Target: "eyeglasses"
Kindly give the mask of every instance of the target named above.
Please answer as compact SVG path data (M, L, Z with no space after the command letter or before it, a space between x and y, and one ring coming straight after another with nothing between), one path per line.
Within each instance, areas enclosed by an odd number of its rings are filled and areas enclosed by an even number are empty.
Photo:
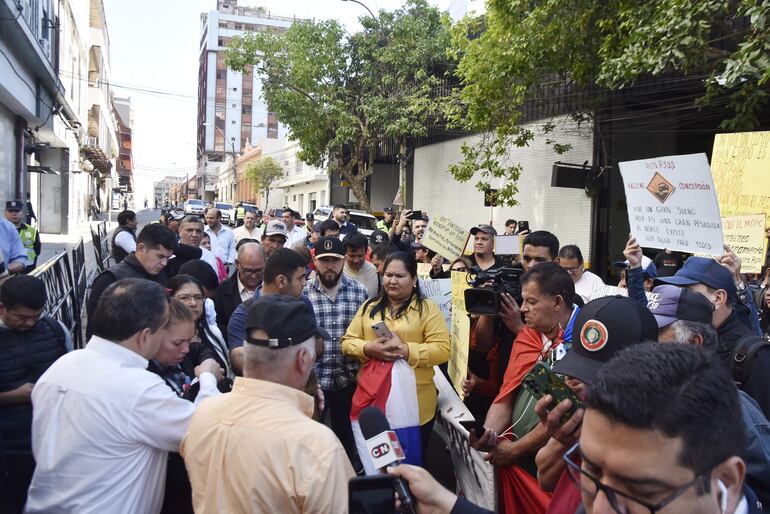
M183 302L192 301L194 301L198 303L203 302L203 295L178 295L180 296L175 296L175 298Z
M466 267L462 266L463 267L452 268L451 271L466 272L468 271Z
M691 487L703 480L710 474L711 470L700 474L674 491L660 502L653 504L640 500L606 485L583 469L581 463L584 458L577 443L562 457L566 463L569 477L579 488L582 492L594 500L600 491L604 493L608 502L614 511L619 514L636 513L644 513L655 514L682 495Z
M262 268L250 269L242 267L238 269L246 275L259 275L263 273L264 271L264 267Z

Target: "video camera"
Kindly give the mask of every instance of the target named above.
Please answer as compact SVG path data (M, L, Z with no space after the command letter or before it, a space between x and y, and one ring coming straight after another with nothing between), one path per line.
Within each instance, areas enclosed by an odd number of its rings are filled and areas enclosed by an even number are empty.
M492 270L481 270L477 265L468 272L469 278L474 277L469 282L473 287L466 290L464 294L465 298L466 310L471 314L496 316L500 310L500 294L506 293L512 296L518 305L522 305L522 287L520 281L520 276L524 270L517 268L500 268ZM490 281L494 282L490 287L478 287Z

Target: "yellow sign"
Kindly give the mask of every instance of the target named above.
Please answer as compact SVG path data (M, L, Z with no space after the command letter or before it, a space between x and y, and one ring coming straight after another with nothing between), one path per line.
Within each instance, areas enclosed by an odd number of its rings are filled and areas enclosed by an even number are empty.
M465 304L464 291L470 287L467 281L467 272L452 272L452 305L450 335L451 351L448 366L448 373L458 395L463 399L462 382L467 376L470 334L470 321Z
M722 218L723 231L725 243L735 252L742 262L741 271L745 273L760 273L764 262L765 226L766 219L764 214L736 216Z
M423 237L420 242L424 246L434 251L450 261L462 255L469 237L469 231L451 220L442 216L436 216L430 222Z
M722 216L733 216L743 214L762 212L770 212L770 143L770 132L746 132L748 133L716 134L711 163L711 169Z

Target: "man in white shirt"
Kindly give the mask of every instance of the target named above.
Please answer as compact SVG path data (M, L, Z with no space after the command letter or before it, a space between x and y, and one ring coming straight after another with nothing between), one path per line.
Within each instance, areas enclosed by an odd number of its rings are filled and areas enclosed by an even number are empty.
M304 246L306 238L308 234L307 230L304 227L296 226L295 221L300 218L300 214L290 209L285 209L282 215L284 224L287 230L287 240L284 246L289 248L298 249L296 245Z
M93 336L85 349L72 352L58 359L38 380L32 392L33 415L32 432L33 453L37 464L29 491L25 513L48 512L81 514L115 512L158 514L161 510L168 452L177 451L197 404L207 397L218 394L213 373L219 365L211 359L203 362L198 369L201 388L195 404L176 396L159 376L147 371L148 359L155 356L166 334L165 327L168 317L168 300L166 292L159 284L144 279L124 279L113 284L104 292L93 315Z
M255 212L251 211L246 211L244 217L244 224L234 230L233 233L236 245L243 239L252 239L259 242L265 227L257 227L256 224L257 217Z
M562 268L568 271L574 282L576 294L580 296L585 304L590 301L594 289L605 285L601 278L589 271L585 270L583 257L580 248L575 245L566 245L560 249L558 261Z
M217 274L218 268L216 258L212 252L200 246L202 235L204 231L204 226L203 221L200 217L193 215L188 215L182 221L179 226L180 243L184 245L192 246L200 249L201 253L200 259L208 263Z
M230 228L221 224L221 211L217 208L210 208L206 214L206 219L207 225L203 231L209 235L213 254L221 260L229 270L235 261L236 255L234 234Z
M346 276L361 283L367 289L369 298L375 298L379 292L379 277L375 266L370 262L366 260L366 255L368 248L368 240L363 234L356 232L348 235L343 241L346 253L343 271Z

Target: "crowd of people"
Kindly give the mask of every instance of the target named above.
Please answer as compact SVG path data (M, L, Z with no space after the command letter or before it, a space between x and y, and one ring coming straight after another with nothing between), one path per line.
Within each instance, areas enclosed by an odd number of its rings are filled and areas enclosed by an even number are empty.
M209 208L203 217L170 211L137 232L136 213L124 210L110 242L115 263L94 279L87 302L86 348L73 350L68 327L43 314L47 294L43 283L20 268L0 286L0 467L0 512L107 513L348 512L348 480L365 473L370 455L360 452L350 418L355 406L385 404L391 370L408 368L414 396L417 458L387 471L407 481L420 512L453 513L489 512L441 486L427 471L438 402L434 374L444 372L451 352L449 327L439 306L424 295L419 280L505 269L516 286L499 293L496 313L470 314L468 373L460 385L465 403L484 429L469 429L467 444L495 466L498 511L507 514L664 512L746 514L770 505L770 347L765 336L770 322L770 277L746 276L730 247L718 258L688 256L665 250L648 257L632 235L622 252L615 289L589 270L581 249L525 222L507 220L500 234L520 236L520 251L507 256L495 253L496 227L482 224L469 229L469 255L441 256L423 244L430 220L424 212L387 208L370 237L358 230L344 205L336 205L327 220L304 219L290 208L269 221L256 209L244 209L237 229L227 227L218 208ZM531 386L534 369L551 381L545 392ZM11 222L16 203L10 201L5 212Z

